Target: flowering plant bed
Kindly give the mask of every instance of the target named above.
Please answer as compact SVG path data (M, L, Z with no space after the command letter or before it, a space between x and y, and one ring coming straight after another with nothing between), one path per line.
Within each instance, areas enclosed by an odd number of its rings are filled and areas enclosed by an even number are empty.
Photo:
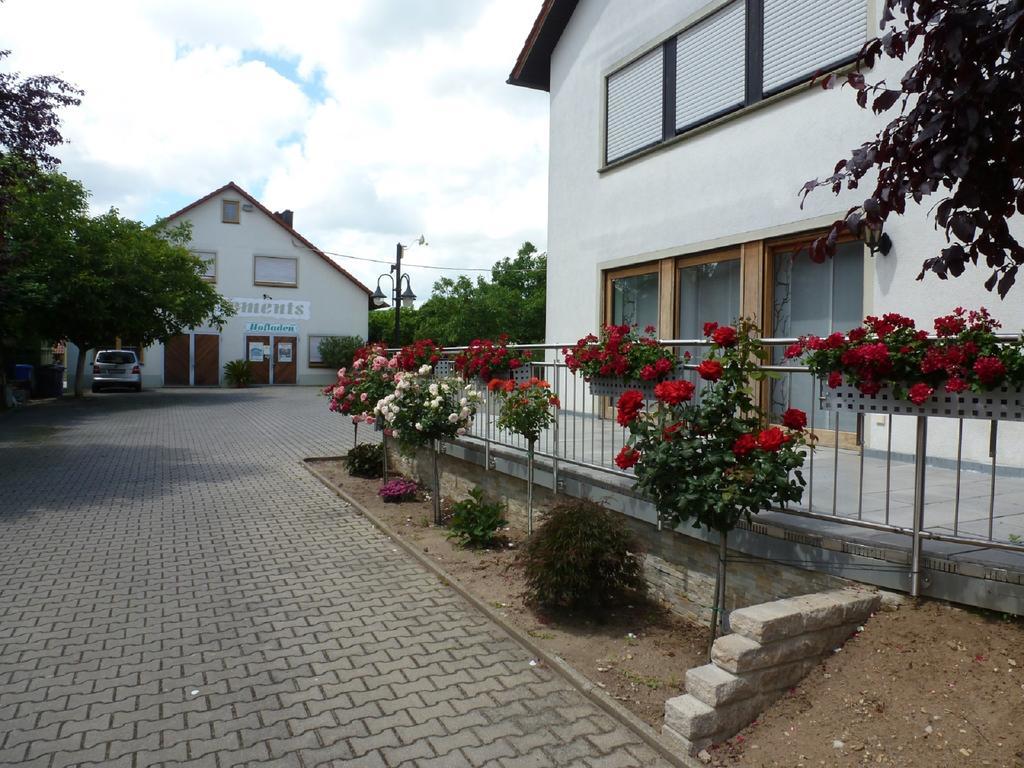
M523 437L532 442L536 441L541 431L550 425L556 416L554 409L560 407L560 400L551 390L548 382L534 377L517 385L514 381L494 379L488 384L488 390L496 394L501 403L500 413L497 424L498 428L508 430Z
M396 478L384 483L378 491L378 495L384 503L399 503L407 501L413 501L417 499L419 490L418 486L414 481L403 478Z
M990 399L1006 398L1000 387L1013 392L1024 386L1024 358L1021 341L1001 344L995 334L1000 325L985 308L968 311L958 307L952 314L934 319L935 338L930 338L927 331L917 329L912 319L895 313L867 317L862 325L845 334L837 332L825 337L807 336L786 349L786 358L803 358L812 373L825 380L830 388L837 389L845 383L862 395L876 400L874 410L888 409L896 401L906 401L916 406L934 407L938 396L944 404L963 394L970 401L971 393ZM837 397L832 401L848 407L851 397Z
M398 370L410 372L417 371L424 365L435 366L441 359L440 348L430 339L421 339L403 347L395 354L396 365Z
M603 325L598 336L590 334L578 340L572 349L562 348L566 365L571 372L581 374L591 385L591 392L595 395L616 395L628 388L646 389L652 392L653 384L670 376L675 372L677 365L676 357L672 350L657 343L654 326L647 326L642 333L628 325ZM635 383L639 383L639 387L631 387Z
M528 351L509 350L509 337L503 333L497 341L476 339L470 342L466 350L455 357L455 370L467 381L477 377L485 383L495 378L512 378L519 369L525 369L526 378L530 378L526 363L532 359L532 354Z
M685 380L661 381L653 390L659 406L645 413L642 393L628 390L617 400L617 423L628 428L631 436L614 461L624 470L635 466L637 488L654 502L663 521L673 527L685 522L725 534L745 516L800 500L805 483L800 471L810 437L804 430L808 419L803 412L792 408L782 415L783 426L769 426L767 416L752 402L753 385L765 375L756 366L764 351L755 337L756 328L749 321L742 321L728 334L719 333L714 347L697 371L707 383L698 402L694 402L695 384ZM710 336L717 328L705 329Z
M414 452L417 448L427 446L434 440L450 440L467 433L480 400L479 395L461 381L454 379L434 379L429 365L424 365L416 372L398 372L395 376L395 388L377 403L374 412L392 432L400 447L406 453Z
M1004 387L994 390L979 392L950 392L942 387L937 387L924 399L914 402L898 397L893 386L884 386L874 394L866 395L853 386L844 384L833 389L829 404L832 410L845 410L870 413L887 413L897 415L918 415L993 420L1024 420L1024 390Z

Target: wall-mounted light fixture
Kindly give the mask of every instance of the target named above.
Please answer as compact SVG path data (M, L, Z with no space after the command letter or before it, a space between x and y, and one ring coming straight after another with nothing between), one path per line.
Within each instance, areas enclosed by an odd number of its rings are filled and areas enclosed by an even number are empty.
M863 223L862 237L863 241L867 246L872 256L874 256L880 253L884 256L890 252L893 244L889 235L883 231L883 224L880 220L878 223L873 225L867 222Z

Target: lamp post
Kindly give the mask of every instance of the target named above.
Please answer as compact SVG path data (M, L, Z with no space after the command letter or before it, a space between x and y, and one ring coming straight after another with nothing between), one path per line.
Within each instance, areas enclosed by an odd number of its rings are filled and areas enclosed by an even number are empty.
M390 273L379 275L376 289L372 296L377 306L385 306L379 302L387 302L388 298L381 288L381 280L386 277L392 282L391 297L395 310L395 321L393 346L396 348L401 347L400 326L400 314L402 306L411 308L417 297L411 288L411 280L408 274L401 271L401 261L405 246L397 242L395 264L390 266ZM415 243L423 246L427 244L422 234Z

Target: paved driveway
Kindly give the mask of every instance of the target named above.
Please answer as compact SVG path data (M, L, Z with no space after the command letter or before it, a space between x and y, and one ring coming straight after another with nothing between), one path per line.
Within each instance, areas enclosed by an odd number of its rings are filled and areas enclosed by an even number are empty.
M106 395L0 415L0 766L257 766L382 765L621 766L658 764L652 752L549 670L530 667L528 653L426 572L312 478L298 462L303 456L337 454L351 444L352 427L331 416L313 388L236 391L165 391Z

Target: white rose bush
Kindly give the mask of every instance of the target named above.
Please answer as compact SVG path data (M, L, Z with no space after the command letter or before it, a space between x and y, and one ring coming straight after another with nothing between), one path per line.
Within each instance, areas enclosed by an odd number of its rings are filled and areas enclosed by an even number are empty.
M395 375L395 390L378 401L374 409L375 416L383 421L385 428L397 442L402 453L412 456L418 448L427 447L432 448L434 484L433 498L435 522L440 523L440 501L436 441L452 440L467 433L480 403L480 397L472 387L457 379L433 377L431 365L424 365L414 372L400 372Z

